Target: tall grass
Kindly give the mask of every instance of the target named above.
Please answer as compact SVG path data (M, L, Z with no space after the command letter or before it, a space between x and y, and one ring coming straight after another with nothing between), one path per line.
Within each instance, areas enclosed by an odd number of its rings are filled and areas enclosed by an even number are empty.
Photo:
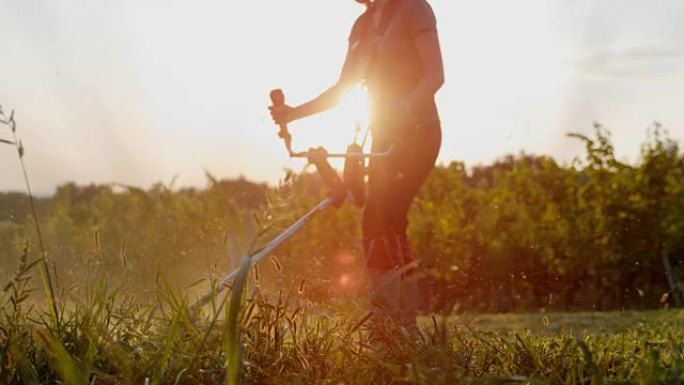
M604 315L598 322L592 314L567 316L565 325L584 324L581 329L549 330L561 315L550 315L546 325L541 314L528 316L536 326L519 322L517 330L497 331L516 323L515 316L498 316L498 324L479 325L475 315L467 317L428 316L420 319L418 336L405 334L388 324L385 329L393 337L380 347L369 339L369 315L356 310L310 307L285 293L272 297L254 288L240 292L235 285L230 294L223 319L209 306L198 314L192 313L187 298L170 286L161 286L157 303L140 303L110 285L103 274L92 288L84 288L68 300L61 328L56 328L50 315L30 305L31 265L24 258L19 270L6 288L0 322L0 383L15 384L21 383L174 384L220 383L231 384L443 384L474 383L589 384L630 383L641 384L680 383L684 375L683 329L684 317L679 311ZM151 305L161 310L150 320L147 315ZM612 318L624 318L633 322L617 324ZM247 264L243 264L242 277L247 278Z
M188 288L179 289L167 281L163 271L158 271L156 296L145 301L120 289L126 283L114 281L104 269L80 272L90 276L81 287L61 289L64 295L58 304L45 250L24 161L24 149L17 137L14 113L0 120L11 129L13 139L0 139L17 149L31 204L31 213L43 256L31 263L29 244L24 245L17 270L0 293L0 384L36 384L45 383L84 384L484 384L524 383L533 384L678 384L684 382L684 315L678 311L614 314L604 317L600 328L595 315L575 315L560 323L561 315L533 315L537 328L521 322L516 329L514 316L499 316L496 326L483 327L478 318L448 315L421 317L418 333L407 333L388 322L380 326L386 337L381 344L370 338L370 324L377 333L378 324L363 306L314 306L300 298L306 286L304 280L291 292L265 293L257 284L247 285L251 261L245 258L227 296L220 297L215 290L206 307L199 309L189 305ZM40 307L33 288L33 269L37 268L49 306L47 312ZM283 264L277 259L271 259L277 271L283 271ZM126 245L123 240L120 253L125 262ZM630 317L631 322L616 322L621 317ZM582 328L571 328L572 324L583 324ZM260 274L254 269L255 282Z
M21 140L18 139L17 132L17 125L13 109L8 118L4 113L0 105L0 122L8 127L12 135L13 140L0 139L2 143L11 145L16 148L27 192L30 205L31 215L38 240L42 256L41 263L38 267L48 305L51 311L51 315L56 326L59 328L58 307L48 261L47 253L42 234L35 205L35 200L32 192L27 169L24 161L25 149Z
M197 311L190 304L186 288L177 289L159 272L156 300L144 302L127 294L102 269L92 277L91 283L69 291L65 297L60 328L50 314L31 304L33 296L31 271L40 263L29 261L26 247L15 275L4 287L0 317L0 383L137 384L457 384L491 383L572 384L629 383L641 384L680 383L684 375L684 315L678 311L597 315L578 315L536 314L521 322L516 315L493 317L441 315L421 317L419 335L408 335L389 324L383 325L388 337L381 346L369 338L372 313L363 312L363 307L321 307L302 301L299 291L271 293L263 292L254 281L248 288L249 262L244 260L237 279L226 297L214 296L208 305ZM151 317L151 308L159 309Z

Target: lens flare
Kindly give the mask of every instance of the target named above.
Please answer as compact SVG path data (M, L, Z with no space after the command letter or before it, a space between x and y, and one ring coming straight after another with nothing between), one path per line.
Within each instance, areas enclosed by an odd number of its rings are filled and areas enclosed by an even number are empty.
M343 290L348 290L352 288L353 286L353 282L352 277L348 274L344 274L339 277L338 282L339 287Z
M345 250L338 252L335 258L336 262L341 266L348 266L353 265L356 259L354 254L352 252Z
M370 113L368 96L366 90L361 85L357 85L346 92L342 98L338 107L342 114L349 117L360 124L361 127L368 127Z

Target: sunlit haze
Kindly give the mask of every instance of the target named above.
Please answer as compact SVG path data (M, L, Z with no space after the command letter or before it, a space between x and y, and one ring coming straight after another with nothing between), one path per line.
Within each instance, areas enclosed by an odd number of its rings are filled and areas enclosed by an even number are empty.
M302 160L289 160L267 112L269 90L281 87L292 105L308 100L334 83L340 70L351 25L364 8L351 0L151 1L35 0L3 2L0 14L0 103L6 112L14 108L32 182L40 193L50 193L58 184L71 181L83 184L118 182L146 187L156 182L170 182L177 174L179 186L203 186L205 169L220 178L243 176L256 181L278 182L285 168L302 169ZM445 63L446 82L437 97L445 138L438 162L464 161L469 165L487 163L510 153L548 154L565 163L583 152L580 143L564 136L569 131L590 132L592 121L599 121L612 131L619 158L634 161L651 122L659 120L676 140L684 138L684 3L680 0L520 0L430 0L436 14ZM324 145L332 151L342 151L354 136L354 121L362 111L357 93L331 112L292 124L293 148ZM24 184L14 150L0 146L0 190L20 190ZM0 138L9 137L9 132L0 131Z

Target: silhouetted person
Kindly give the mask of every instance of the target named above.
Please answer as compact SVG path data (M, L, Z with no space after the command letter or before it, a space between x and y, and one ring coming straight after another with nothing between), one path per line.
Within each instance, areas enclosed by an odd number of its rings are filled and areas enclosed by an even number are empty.
M368 197L363 214L363 240L371 291L371 301L377 313L385 315L404 327L414 327L418 298L418 287L406 232L408 210L421 185L434 166L441 143L441 127L434 96L444 82L443 64L433 10L426 0L387 0L355 1L366 4L367 9L356 21L351 31L346 58L339 79L335 85L311 101L295 107L285 106L271 108L271 114L276 124L288 123L326 110L336 105L343 93L356 84L363 83L367 88L371 105L370 127L373 140L372 152L392 151L387 157L371 159L369 163Z

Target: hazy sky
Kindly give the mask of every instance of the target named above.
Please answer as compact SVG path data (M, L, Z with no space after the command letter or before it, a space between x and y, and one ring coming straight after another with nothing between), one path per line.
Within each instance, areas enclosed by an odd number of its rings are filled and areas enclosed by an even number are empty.
M20 134L27 149L26 160L36 189L46 194L65 181L105 183L114 181L146 187L157 181L168 182L177 174L180 185L204 185L204 169L219 177L245 176L253 180L276 182L285 167L302 169L302 160L288 160L267 113L269 89L281 87L292 103L305 101L333 83L339 72L351 23L363 8L351 0L152 1L148 0L0 0L0 103L6 111L15 109ZM431 0L437 16L446 69L446 84L437 96L445 135L439 161L464 160L470 165L489 162L508 153L549 154L565 162L582 153L581 144L564 136L568 131L591 132L591 122L600 121L612 131L619 157L634 162L649 125L657 119L680 141L684 134L684 0ZM295 148L323 145L340 152L353 137L353 107L347 106L292 126ZM15 154L9 146L0 147L0 190L24 188ZM0 126L0 138L10 137L7 129Z

